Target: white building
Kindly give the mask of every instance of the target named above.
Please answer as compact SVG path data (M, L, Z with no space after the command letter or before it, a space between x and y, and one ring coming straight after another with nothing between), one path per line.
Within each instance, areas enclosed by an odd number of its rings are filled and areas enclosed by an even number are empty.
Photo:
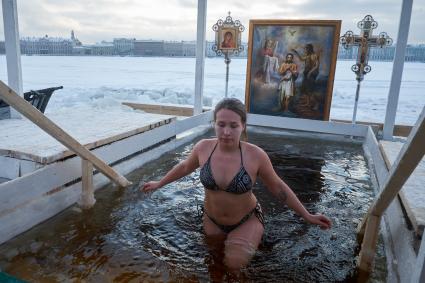
M113 41L114 50L114 54L119 55L123 55L121 56L128 55L133 55L134 53L134 45L135 39L121 38L114 38Z
M114 55L114 44L111 42L102 41L101 43L97 43L93 45L90 45L84 46L91 50L90 55L103 56L110 56Z
M182 46L183 52L182 56L190 57L194 57L196 54L196 41L182 41Z
M183 56L183 43L181 40L180 42L176 41L167 41L165 42L164 43L164 56L171 56L169 57L178 56Z
M50 37L46 36L41 38L29 37L23 37L20 41L21 50L22 54L33 55L72 55L73 42L71 39L67 39L55 37Z

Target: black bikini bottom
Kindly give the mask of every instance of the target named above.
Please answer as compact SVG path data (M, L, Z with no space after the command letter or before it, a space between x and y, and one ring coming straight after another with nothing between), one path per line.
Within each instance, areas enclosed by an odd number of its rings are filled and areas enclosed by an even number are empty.
M260 204L257 202L256 206L237 223L232 225L227 225L219 224L215 219L211 217L204 211L203 211L211 221L225 233L229 233L244 223L250 218L252 214L256 214L255 215L263 226L264 228L264 217Z

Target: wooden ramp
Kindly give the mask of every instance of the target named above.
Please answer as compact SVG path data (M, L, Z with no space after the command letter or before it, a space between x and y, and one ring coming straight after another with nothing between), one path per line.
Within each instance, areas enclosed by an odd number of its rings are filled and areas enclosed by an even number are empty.
M399 193L400 198L406 211L408 217L414 229L417 236L422 236L425 225L425 159L422 159ZM403 139L398 141L380 141L380 148L388 169L393 165L400 151L404 144Z
M192 116L193 114L193 106L188 105L164 104L161 105L157 104L147 104L128 102L122 102L122 104L131 107L136 110L140 110L144 111L148 113L152 113L169 115L184 116ZM210 107L203 107L203 112L207 111L212 110Z

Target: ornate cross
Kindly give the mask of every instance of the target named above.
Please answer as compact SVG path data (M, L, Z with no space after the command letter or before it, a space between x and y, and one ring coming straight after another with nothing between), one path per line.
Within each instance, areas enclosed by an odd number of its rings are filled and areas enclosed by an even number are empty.
M361 35L356 35L351 31L347 31L340 39L340 44L346 49L354 46L358 46L358 53L356 63L352 66L352 70L356 75L357 85L354 109L353 114L352 123L355 124L360 87L360 82L364 79L364 75L370 72L372 68L368 65L369 53L369 49L372 47L381 47L381 48L392 45L393 40L388 36L386 32L382 32L377 36L372 36L373 29L377 28L378 24L371 15L366 15L363 20L358 22L357 26L361 29Z
M370 47L379 47L381 48L392 45L393 40L388 36L386 32L382 32L377 36L372 36L373 29L377 28L378 24L371 15L366 15L363 20L358 22L357 26L361 29L361 35L354 35L352 31L348 31L340 38L340 42L343 47L347 49L353 46L358 46L358 52L356 64L352 66L352 70L356 75L356 79L359 81L363 81L364 75L370 72L371 68L368 64L369 51Z
M229 70L229 65L231 61L229 56L232 54L237 55L244 50L243 46L241 42L241 34L246 28L241 24L239 20L233 21L232 17L230 16L231 12L229 11L227 16L224 21L220 19L214 24L212 28L215 33L215 43L212 47L213 51L219 56L223 54L225 55L226 72L226 76L225 97L227 97L228 92Z

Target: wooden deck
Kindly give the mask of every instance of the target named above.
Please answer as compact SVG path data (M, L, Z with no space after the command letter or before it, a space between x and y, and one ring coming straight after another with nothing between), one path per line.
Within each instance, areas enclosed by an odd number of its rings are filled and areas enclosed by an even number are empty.
M193 106L188 105L184 105L168 104L170 105L147 104L128 102L122 102L122 104L131 107L136 110L140 110L144 111L148 113L152 113L168 115L184 116L184 117L193 115ZM203 112L204 112L208 111L213 109L209 107L203 107Z
M92 110L89 112L79 112L79 117L75 117L75 113L72 112L56 114L48 117L82 144L90 149L102 146L152 129L171 122L175 117L168 115L164 115L145 113L139 113L135 111L122 109L115 109L110 112ZM48 164L75 154L27 119L23 118L21 119L12 119L0 120L0 156L32 161L43 164Z
M399 195L405 209L408 217L414 229L417 236L422 236L425 225L425 191L424 187L425 181L425 159L422 159L420 163L404 185L402 190L400 191ZM390 168L395 161L404 143L403 138L398 141L380 141L380 148L388 169Z

